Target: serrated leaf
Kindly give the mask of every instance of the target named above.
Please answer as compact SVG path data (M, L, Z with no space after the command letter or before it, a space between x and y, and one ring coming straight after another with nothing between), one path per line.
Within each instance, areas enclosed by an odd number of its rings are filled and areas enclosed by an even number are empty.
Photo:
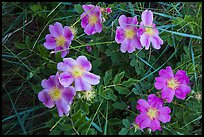
M130 62L130 66L134 67L135 65L136 67L137 62L135 58L133 58Z
M108 100L110 99L116 101L117 97L113 92L112 90L108 88L108 89L105 90L101 89L100 91L100 95L104 98Z
M118 84L122 81L121 80L124 76L125 72L124 71L118 74L114 77L113 84Z
M104 85L107 85L110 81L112 78L112 70L107 70L109 71L106 71L104 78Z
M124 81L123 80L122 85L126 87L130 87L131 85L135 84L136 80L132 78L130 78L126 81Z
M74 8L78 14L79 12L80 14L84 12L84 11L81 5L80 4L76 4L75 3Z
M122 128L120 132L119 131L119 135L126 135L128 133L128 129L126 128Z
M129 93L129 89L125 87L120 86L116 86L114 87L118 92L120 94L128 94Z

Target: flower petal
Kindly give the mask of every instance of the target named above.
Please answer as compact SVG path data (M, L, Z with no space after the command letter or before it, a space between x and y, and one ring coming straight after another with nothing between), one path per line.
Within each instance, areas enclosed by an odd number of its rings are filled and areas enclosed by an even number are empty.
M135 43L131 41L133 40L129 40L128 42L127 49L128 53L131 53L135 51Z
M135 123L138 124L141 130L147 127L151 127L150 126L151 121L149 117L146 117L148 116L144 113L142 113L138 115L135 119Z
M149 108L150 107L146 100L142 99L139 99L137 102L137 104L136 109L140 111L141 112L146 112Z
M69 52L69 46L63 46L63 51L61 51L61 57L64 58Z
M76 62L82 66L86 71L90 71L92 67L92 65L91 64L85 56L79 56L76 60Z
M93 26L90 24L89 24L85 27L84 32L88 35L92 35L96 33L97 32L93 30L95 30L94 26Z
M64 30L64 35L63 36L67 39L65 40L70 41L67 43L71 44L72 39L73 41L74 36L69 27L67 26L65 26L63 30Z
M59 77L59 80L60 84L64 86L64 87L68 87L69 86L73 83L74 79L74 78L71 73L70 73L66 71L66 72L61 73Z
M187 94L190 93L191 89L187 84L180 84L178 88L176 89L175 94L176 97L183 100L185 99Z
M100 33L102 30L102 25L100 21L95 24L95 28L96 32Z
M61 23L57 22L55 23L53 24L55 25L49 25L49 30L51 34L55 37L57 37L61 35L63 35L63 28Z
M161 130L160 131L162 130L160 124L160 122L156 119L152 120L151 120L150 124L150 128L154 131L153 132L157 130Z
M158 109L158 114L157 119L164 123L169 122L170 122L171 116L169 114L171 113L171 109L168 107L162 107Z
M119 24L121 28L126 28L127 26L127 17L125 15L121 15L118 20Z
M145 29L143 28L139 28L137 31L137 35L140 37L145 31Z
M141 17L142 15L142 21L145 26L148 26L152 24L153 20L153 14L150 9L149 11L147 10L146 10L142 13Z
M115 40L117 43L122 43L125 38L124 30L120 27L117 27L116 33Z
M183 70L178 70L176 74L175 73L175 78L180 82L178 83L184 84L188 84L190 81L189 77L187 76L185 71Z
M91 13L95 10L95 6L91 4L87 5L82 5L82 7L86 13L90 14Z
M145 33L142 34L140 38L141 45L144 47L145 47L146 50L148 50L150 45L150 35L149 34L145 32Z
M64 57L63 62L59 62L57 65L57 69L61 71L67 71L71 70L76 63L76 61L74 59L70 58L65 58Z
M45 44L44 42L44 47L48 49L54 49L56 46L55 42L56 42L55 38L50 34L47 34L45 38L46 40Z
M41 86L45 89L50 90L54 85L55 87L55 75L51 75L53 76L50 76L47 80L45 79L41 81Z
M100 82L99 79L100 81L100 76L94 74L87 71L85 71L82 77L82 79L88 82L88 83L92 85L96 85Z
M163 106L163 102L161 98L159 98L154 94L150 94L148 97L148 101L147 101L150 106L154 108L159 108Z
M166 69L161 69L159 72L160 77L163 77L168 79L174 77L174 75L171 67L169 66L167 66Z
M157 77L155 78L156 82L154 83L154 87L158 90L160 90L166 86L166 81L167 79L163 77Z
M126 39L121 43L120 50L123 54L124 53L127 51L127 47L128 41Z
M46 107L50 108L54 107L55 103L54 102L51 98L48 93L48 91L44 90L42 90L42 91L38 93L38 99L43 102L43 103Z
M172 102L172 101L174 97L175 91L167 87L164 87L162 90L161 95L162 99L166 99L168 103Z
M142 46L138 37L136 36L131 40L131 44L135 46L134 47L138 49L142 49Z
M163 40L158 36L160 35L155 35L151 37L152 46L156 49L160 49L161 47L162 46L159 46L163 44Z
M58 112L58 113L61 118L64 114L67 115L69 114L70 107L68 103L69 102L66 102L62 97L60 100L56 101L56 105Z
M82 14L81 14L80 18L81 16L81 27L84 28L88 25L89 21L88 23L88 14L87 16L85 12Z
M73 86L69 86L69 87L63 89L62 92L62 98L68 102L68 104L71 104L73 100L73 99L76 94L75 88Z
M77 78L75 78L75 87L76 91L78 91L89 90L87 91L91 90L91 85L87 82L81 79L83 78L79 77Z

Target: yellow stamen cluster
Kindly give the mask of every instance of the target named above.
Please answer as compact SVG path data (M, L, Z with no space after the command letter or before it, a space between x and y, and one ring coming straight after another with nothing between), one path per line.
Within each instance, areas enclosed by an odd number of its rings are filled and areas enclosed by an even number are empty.
M61 97L61 93L60 89L56 88L58 87L53 87L53 89L52 87L48 93L53 100L55 101L60 99Z
M73 68L72 75L76 78L82 76L84 72L85 71L83 67L79 65L75 65Z
M150 107L147 113L147 115L151 120L157 117L158 111L156 108L152 108Z
M90 15L88 20L91 25L95 25L97 23L98 19L96 15Z
M149 35L153 35L154 33L154 32L153 28L147 28L149 27L145 28L145 30Z
M126 31L125 29L125 36L126 38L131 39L135 36L135 32L131 29L127 29Z
M56 45L59 46L64 46L65 41L66 43L66 38L65 37L61 35L62 36L60 36L56 38L55 37L56 43Z
M179 84L179 83L176 79L172 78L168 80L167 81L167 87L168 87L174 90L178 88Z

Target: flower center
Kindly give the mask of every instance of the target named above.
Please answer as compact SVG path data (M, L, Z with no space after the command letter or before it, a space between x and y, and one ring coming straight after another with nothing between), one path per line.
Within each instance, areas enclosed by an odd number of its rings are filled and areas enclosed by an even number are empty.
M55 101L60 99L61 97L61 93L60 89L56 88L58 87L55 87L51 88L51 89L48 94L49 94L51 98Z
M126 31L125 29L125 34L126 38L130 39L134 37L135 33L133 30L134 29L127 29Z
M84 69L80 66L79 65L75 65L73 68L72 75L76 78L82 76L84 72Z
M145 30L149 35L153 35L154 33L154 32L153 28L145 28Z
M168 80L167 81L167 86L172 89L175 90L179 85L179 81L178 83L177 79L172 78Z
M96 24L98 19L96 15L90 15L88 21L89 19L89 23L92 25Z
M156 108L152 108L150 107L147 113L147 116L152 120L154 117L155 119L158 113L158 110Z
M65 37L61 35L62 36L60 36L56 38L55 37L56 43L56 45L59 46L63 46L66 41Z

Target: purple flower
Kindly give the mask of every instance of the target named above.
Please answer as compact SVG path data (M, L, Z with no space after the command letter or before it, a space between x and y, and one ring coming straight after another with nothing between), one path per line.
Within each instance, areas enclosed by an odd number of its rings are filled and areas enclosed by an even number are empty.
M88 35L92 35L98 32L99 34L102 30L102 22L101 11L99 6L95 6L90 4L91 5L83 5L82 8L83 8L85 12L81 14L81 21L82 19L81 24L82 28L84 28L84 32Z
M45 106L49 108L53 108L56 103L56 105L58 112L58 113L61 118L64 114L67 115L69 114L70 106L72 103L74 97L76 93L76 92L73 86L66 87L66 88L62 86L59 82L59 75L57 72L56 75L54 75L50 76L48 80L44 79L45 80L42 80L41 84L44 89L38 93L38 97L40 101L42 101Z
M139 38L137 35L137 29L136 25L138 24L136 15L134 18L128 17L124 16L126 15L121 15L119 18L119 25L121 25L117 27L116 33L115 40L117 43L121 43L121 47L120 48L121 52L125 53L127 50L129 54L135 51L135 48L139 49L143 48L142 47L140 43Z
M178 70L174 77L174 75L171 67L169 66L167 66L166 69L161 69L159 72L159 76L161 77L157 77L155 78L156 82L154 84L155 88L159 90L162 90L161 95L162 99L166 99L168 103L172 102L174 95L178 98L184 100L187 94L190 93L190 87L186 84L189 84L190 80L186 74L186 72L182 70Z
M61 53L61 57L63 58L67 55L69 51L68 49L70 44L74 37L73 33L71 31L70 27L66 26L63 28L61 23L57 22L55 23L53 24L55 25L49 25L49 28L50 34L47 34L45 38L46 40L45 44L44 42L44 47L50 50L53 49L56 51L63 50Z
M89 45L87 45L86 48L88 52L91 52L92 51L92 47Z
M108 7L107 9L106 7L106 13L108 14L112 13L112 9Z
M96 85L100 82L99 80L100 78L101 77L89 72L91 70L92 66L90 62L89 62L85 56L80 56L75 60L71 58L65 58L64 57L63 62L59 62L57 65L57 69L61 71L59 82L65 87L67 87L71 85L74 82L75 89L76 91L91 90L91 85Z
M158 49L160 49L162 44L163 44L163 40L160 38L158 34L159 34L158 30L157 30L156 26L153 22L153 12L152 14L151 10L145 10L142 14L142 22L140 23L140 27L137 34L140 36L140 41L142 46L145 47L146 50L148 50L150 46L150 41L152 44L153 48Z
M171 113L171 109L169 107L163 106L163 101L155 95L154 94L150 94L147 101L143 99L139 99L137 103L138 105L136 107L140 112L140 113L135 119L135 123L138 124L141 130L145 128L149 128L154 131L157 130L162 130L160 124L160 120L163 123L169 122L171 118L171 116L169 114Z

